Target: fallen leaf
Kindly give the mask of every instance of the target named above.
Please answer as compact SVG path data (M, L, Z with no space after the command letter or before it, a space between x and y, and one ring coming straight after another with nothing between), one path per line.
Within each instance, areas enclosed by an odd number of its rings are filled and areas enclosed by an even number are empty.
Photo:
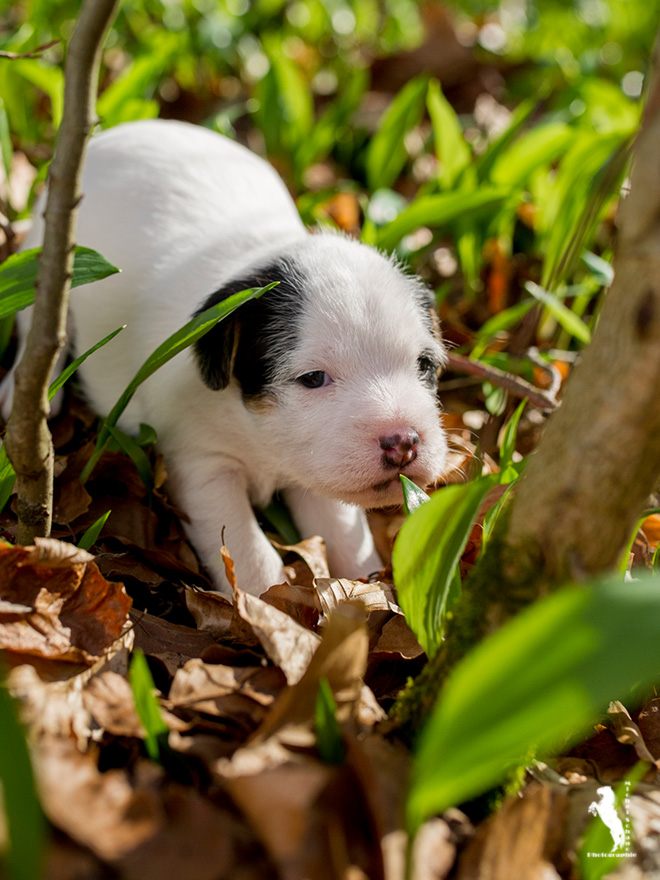
M628 711L620 701L614 701L608 706L607 717L608 722L619 743L633 746L639 759L660 767L660 760L654 758L645 741L639 726L633 721Z
M37 538L33 547L0 545L0 597L4 603L4 613L0 614L0 646L8 652L88 664L92 663L116 641L126 623L131 602L122 585L105 581L94 563L91 555L71 545L54 540Z

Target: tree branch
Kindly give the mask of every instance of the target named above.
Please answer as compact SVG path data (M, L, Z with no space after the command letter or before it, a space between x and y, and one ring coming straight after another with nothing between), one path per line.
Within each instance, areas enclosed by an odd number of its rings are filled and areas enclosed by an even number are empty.
M52 370L65 341L67 305L72 269L77 204L80 199L80 180L84 148L95 119L94 113L98 73L103 37L114 16L118 0L85 0L71 40L65 65L65 86L63 116L54 159L50 168L49 192L45 212L45 234L35 290L35 304L25 352L15 374L15 401L6 436L7 452L17 474L19 530L18 539L21 544L32 543L34 536L49 536L52 519L53 448L47 421L49 406L47 395Z

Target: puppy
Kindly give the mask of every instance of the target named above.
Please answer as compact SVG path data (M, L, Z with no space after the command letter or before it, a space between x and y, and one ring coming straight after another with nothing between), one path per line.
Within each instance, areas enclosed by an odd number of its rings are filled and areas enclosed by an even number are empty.
M174 358L141 386L118 425L125 431L136 433L143 422L154 427L167 465L169 493L188 515L187 533L219 590L229 592L220 553L222 528L235 563L238 586L257 595L285 578L281 559L259 528L251 507L267 503L276 489L281 491L302 536L321 535L326 541L331 572L337 577L364 577L382 567L362 510L401 502L400 473L423 487L441 474L446 460L446 439L439 420L435 385L445 352L434 331L430 295L423 285L379 252L336 233L308 233L283 183L266 161L228 139L200 127L172 121L152 120L124 124L93 137L87 154L78 229L79 244L96 249L122 270L120 274L71 292L69 350L78 355L123 323L128 326L114 341L90 357L79 371L85 392L94 410L106 415L150 352L197 313L237 291L278 281L278 285L219 324L191 349ZM43 233L39 209L25 248L40 244ZM12 375L4 386L4 416L11 410ZM26 314L21 314L20 329L26 331Z

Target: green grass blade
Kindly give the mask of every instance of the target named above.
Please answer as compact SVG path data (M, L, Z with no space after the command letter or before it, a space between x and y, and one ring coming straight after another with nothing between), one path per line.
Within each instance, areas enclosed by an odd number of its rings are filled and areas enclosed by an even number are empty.
M260 296L275 286L276 282L265 287L248 289L232 295L222 302L216 304L195 317L163 342L146 360L124 391L107 417L99 434L95 448L81 475L81 481L86 482L100 458L110 436L109 428L114 427L140 385L163 365L194 343L246 301Z
M78 543L78 547L83 550L89 551L94 544L96 543L105 524L111 513L111 510L108 510L85 531Z
M523 411L528 401L523 400L519 405L508 421L504 429L502 439L500 446L500 468L502 475L513 463L513 455L515 451L515 447L518 427Z
M319 683L315 707L315 726L318 750L321 757L325 762L337 765L344 762L345 752L340 726L337 720L337 705L330 684L326 678L322 678Z
M49 387L48 397L51 401L57 392L79 368L89 356L112 340L124 329L126 325L121 326L93 346L67 366L57 378L53 381Z
M153 479L151 467L148 457L141 446L131 437L122 431L115 427L108 425L107 429L112 437L121 449L131 460L135 466L141 479L150 494L153 489Z
M168 733L169 729L162 716L161 709L155 694L155 685L145 656L141 649L136 649L133 653L128 675L133 694L137 714L145 730L145 746L150 757L155 761L159 760L161 749L161 742Z
M16 473L7 455L4 443L0 449L0 512L3 511L9 500L13 491L16 479Z
M37 880L41 875L41 865L45 850L46 824L37 797L33 772L24 732L16 716L14 704L3 683L0 687L0 781L2 785L4 810L6 818L8 835L8 850L5 855L9 877L13 880Z
M366 159L367 182L371 192L381 188L391 188L406 163L407 155L404 141L406 134L418 124L422 116L428 84L428 76L422 75L411 80L399 91L381 118L376 132L369 144Z
M449 190L454 186L462 171L471 164L472 155L471 150L464 137L460 122L453 108L449 103L442 92L439 82L434 79L429 84L427 99L427 107L432 124L436 153L440 166L439 180L443 190Z
M0 318L6 316L31 305L34 300L34 286L37 278L38 264L37 258L42 248L33 248L9 257L0 267ZM73 274L70 284L72 288L100 280L120 271L99 254L89 248L75 247Z
M458 220L465 222L477 220L501 207L511 195L509 188L482 187L479 191L445 193L437 195L421 196L414 201L390 223L376 231L375 237L377 246L389 250L395 248L403 237L423 226L427 226L434 230L446 228Z
M580 736L613 699L624 699L634 686L656 683L660 661L660 591L654 575L630 584L615 576L595 581L590 588L571 586L535 603L474 649L451 673L419 741L413 768L407 820L414 830L425 818L476 796L497 784L534 749L544 755Z
M555 296L533 282L526 282L525 288L534 298L543 303L559 324L571 335L584 344L588 344L591 340L590 330L581 318L573 312Z
M397 537L393 551L392 563L399 601L409 624L426 653L431 656L439 646L442 636L443 618L456 568L485 494L499 480L496 474L467 483L448 486L438 491L424 504L406 519Z

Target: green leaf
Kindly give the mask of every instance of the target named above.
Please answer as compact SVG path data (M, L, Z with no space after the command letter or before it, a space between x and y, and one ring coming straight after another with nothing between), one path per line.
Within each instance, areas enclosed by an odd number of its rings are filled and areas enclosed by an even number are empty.
M575 138L575 131L564 122L551 122L536 126L524 134L503 153L499 157L493 165L490 177L492 182L500 185L521 186L525 184L530 176L541 167L548 166L564 153L569 145Z
M0 779L3 795L3 806L7 827L8 847L3 853L11 880L38 880L42 875L42 864L46 842L46 823L37 798L34 776L24 732L18 720L14 704L3 682L0 688Z
M4 102L0 96L0 156L5 173L6 181L10 180L13 161L13 149L8 118Z
M569 333L584 344L588 344L591 340L590 330L581 318L573 312L556 297L532 281L525 283L525 288L534 298L543 303L560 325Z
M534 300L527 299L496 314L485 322L477 332L475 344L470 356L475 360L479 360L485 351L489 343L495 336L517 324L535 304Z
M13 491L16 479L16 473L7 455L4 443L0 449L0 512L5 508L10 498Z
M285 503L279 494L276 493L271 500L268 505L259 508L260 512L274 530L279 534L286 544L293 545L300 542L302 538L297 528Z
M51 103L51 112L54 128L58 128L62 119L64 91L64 79L63 72L59 67L47 66L38 59L19 59L12 62L12 67L22 77L47 95Z
M430 496L402 473L400 476L403 492L404 509L407 515L409 515L423 504L430 500Z
M48 399L52 400L57 392L71 377L90 355L108 343L113 339L127 326L123 325L108 335L103 339L94 345L65 368L55 380L49 385Z
M475 648L452 671L417 745L408 804L408 822L415 829L425 818L478 795L502 781L509 772L524 761L532 748L545 755L581 736L613 699L624 699L634 686L656 683L660 666L660 588L654 575L630 584L615 576L596 580L590 587L568 587L536 602Z
M131 400L139 386L157 370L175 356L193 344L208 332L221 320L225 318L246 301L258 297L277 285L277 281L264 287L248 289L237 293L218 303L196 316L162 343L147 359L126 388L105 420L97 438L95 448L81 475L82 483L86 482L97 463L110 436L110 428L114 427Z
M513 464L513 456L515 449L518 425L524 409L528 400L523 400L519 405L505 426L500 447L500 470L502 474L506 471L509 466Z
M470 148L465 140L459 120L453 108L449 103L442 92L440 83L434 79L429 84L427 99L427 106L432 125L437 157L440 163L439 181L444 190L449 190L454 186L463 170L470 165L472 157Z
M320 678L315 707L315 725L318 751L321 757L325 762L337 765L344 762L345 752L340 726L337 720L337 705L330 684L326 678Z
M78 543L78 548L89 551L98 539L101 532L105 524L111 513L111 510L108 510L85 531Z
M492 170L495 165L506 152L509 146L533 113L537 106L536 100L529 99L520 103L512 115L510 124L500 136L490 144L482 155L477 159L476 166L477 176L480 181L490 180Z
M161 743L169 732L169 728L163 719L159 703L155 695L155 685L145 655L141 649L136 649L133 653L128 676L132 690L137 714L145 730L145 746L150 757L155 761L159 760L161 749Z
M404 142L406 134L418 124L422 117L428 84L428 77L423 75L410 80L397 94L381 118L378 128L367 149L366 166L368 186L371 191L381 188L391 188L404 166L407 159L407 153Z
M34 300L34 286L37 278L38 266L37 258L42 248L33 248L9 257L0 267L0 318L22 309L32 304ZM76 247L75 251L73 272L71 283L72 288L100 280L120 271L97 252L88 248Z
M112 437L121 449L131 460L135 466L142 481L149 492L153 491L153 480L151 466L148 457L141 446L136 441L136 440L117 428L107 424L107 429Z
M417 509L406 519L395 541L392 559L395 583L400 604L405 613L406 619L426 653L431 656L439 646L442 636L443 618L453 577L485 494L498 480L497 475L490 475L465 484L450 485L434 493L430 500Z
M469 222L500 208L511 195L510 190L492 187L483 187L478 190L466 193L460 191L436 195L420 196L414 201L391 222L376 232L376 242L378 247L390 250L397 246L404 236L423 226L428 226L435 230L442 230L458 220Z

